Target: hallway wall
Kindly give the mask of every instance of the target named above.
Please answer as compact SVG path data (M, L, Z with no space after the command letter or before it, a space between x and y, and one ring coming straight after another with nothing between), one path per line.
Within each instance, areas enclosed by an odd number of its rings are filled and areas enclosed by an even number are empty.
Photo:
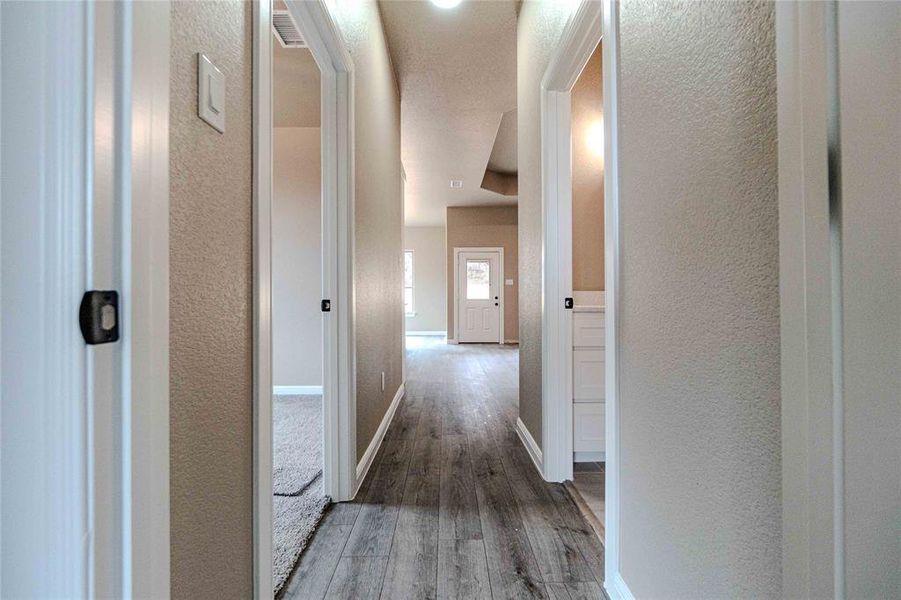
M540 84L554 46L565 26L574 4L566 2L543 2L539 0L526 0L521 4L517 29L517 59L518 199L519 285L520 393L519 411L521 419L538 445L542 446L542 417L541 394L542 385L541 338L542 283L541 279L542 247L540 112Z
M415 316L406 316L406 331L447 331L446 254L446 231L444 227L424 227L414 226L404 228L404 249L414 251L414 306Z
M173 599L252 598L252 237L252 4L234 0L211 2L173 2L171 8L170 81L170 372L171 595ZM226 76L226 129L221 134L197 117L197 52L203 52Z
M353 59L355 68L355 309L357 381L357 459L364 454L402 381L403 349L403 201L400 147L400 98L388 52L378 6L373 0L358 2L334 3L331 8ZM381 390L381 372L386 376L385 391Z
M322 268L320 127L274 127L273 132L272 221L272 302L273 386L317 386L323 384L323 317L320 309Z
M620 440L621 574L635 597L781 597L781 532L780 357L774 7L764 2L672 4L663 0L620 4L620 214L622 233Z
M447 276L447 315L448 337L455 337L454 330L454 247L504 247L504 279L513 279L513 286L507 286L504 280L499 283L504 289L504 341L519 341L519 300L517 292L519 286L518 237L518 212L516 206L483 206L481 207L450 207L446 208L447 254L446 272Z
M572 160L572 283L573 291L597 291L605 289L604 276L604 168L603 153L598 153L596 143L603 143L603 136L597 137L599 128L603 126L602 45L599 44L573 87L571 98Z

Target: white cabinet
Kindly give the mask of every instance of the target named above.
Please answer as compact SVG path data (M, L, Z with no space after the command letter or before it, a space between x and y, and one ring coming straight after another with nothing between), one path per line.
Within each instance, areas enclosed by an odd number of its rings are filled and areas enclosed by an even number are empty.
M592 460L599 460L605 449L605 315L602 309L595 308L587 309L575 310L573 314L572 383L573 423L573 451L577 454L590 455Z
M580 403L574 405L574 427L573 448L574 452L603 452L605 447L605 403Z
M602 312L575 312L573 316L573 348L600 348L604 347L605 341L605 314Z
M578 403L603 401L605 395L605 351L600 348L574 348L573 353L573 401Z

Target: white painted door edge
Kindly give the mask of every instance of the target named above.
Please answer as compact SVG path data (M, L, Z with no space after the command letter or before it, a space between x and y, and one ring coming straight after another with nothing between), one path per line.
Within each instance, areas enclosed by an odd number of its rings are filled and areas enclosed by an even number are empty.
M322 83L321 102L323 232L323 294L332 301L332 311L323 318L323 462L324 491L337 501L350 500L354 495L356 458L354 326L353 322L354 184L354 67L349 52L324 0L301 1L287 0L287 6L320 69ZM272 441L271 228L272 41L270 3L257 0L254 4L254 374L254 596L260 600L272 598L272 494L271 489Z
M460 254L466 252L499 252L499 300L500 304L499 317L499 325L498 344L504 344L505 301L504 288L504 247L454 247L453 257L454 274L452 279L454 287L453 292L454 337L448 339L448 344L458 344L459 334L459 299L460 287L458 279Z
M618 118L619 46L619 6L616 0L603 0L602 37L605 41L603 49L603 67L605 150L605 323L606 330L605 349L606 386L605 393L606 426L605 471L605 581L612 580L614 587L609 593L625 600L631 600L633 597L620 572L620 503L619 492L620 470L620 387L620 355L621 351L618 314L621 298L621 275L620 264L621 242L619 182L620 177L619 166Z
M130 429L130 553L130 595L136 598L165 597L170 594L170 502L169 313L169 87L170 2L139 2L132 5L131 55L131 267L130 286L133 299L131 304L132 338L130 345L131 403L125 418L132 420L125 425Z

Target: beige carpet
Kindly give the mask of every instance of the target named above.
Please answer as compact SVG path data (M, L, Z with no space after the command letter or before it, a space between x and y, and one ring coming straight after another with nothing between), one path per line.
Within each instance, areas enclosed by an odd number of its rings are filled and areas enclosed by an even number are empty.
M282 589L329 503L330 499L322 494L322 402L320 396L276 396L273 400L273 579L276 595Z

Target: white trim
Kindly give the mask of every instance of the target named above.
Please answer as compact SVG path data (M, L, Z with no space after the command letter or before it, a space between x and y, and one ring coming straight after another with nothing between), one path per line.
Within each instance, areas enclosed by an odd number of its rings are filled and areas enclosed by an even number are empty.
M603 451L578 451L573 453L573 463L592 462L605 462L606 453Z
M132 5L131 108L131 273L130 277L132 330L130 347L131 399L125 426L130 429L130 472L129 485L130 547L125 554L129 559L130 596L137 598L167 597L170 592L170 501L169 324L169 51L170 2L139 2Z
M278 396L303 395L322 395L323 391L323 386L319 385L286 385L284 386L273 386L273 395Z
M332 299L332 311L323 316L323 490L336 501L350 500L354 494L356 453L354 302L353 280L354 230L354 92L353 62L325 0L287 0L286 4L321 72L322 233L323 255L322 297ZM272 44L270 3L258 0L254 4L254 390L254 556L254 597L261 600L272 598L271 558L272 550L272 491L271 483L272 449L271 412L272 408L271 263L271 222Z
M516 431L518 436L533 462L539 474L543 474L543 458L542 451L531 434L526 426L519 417L517 418L516 427Z
M460 318L459 313L459 254L466 252L495 252L499 253L499 311L498 315L499 321L499 325L498 344L504 344L505 301L504 282L504 247L454 247L454 271L453 280L454 326L455 336L452 340L448 339L448 343L454 344L458 344Z
M254 435L253 454L254 484L253 507L254 547L254 597L258 600L267 600L273 597L272 564L272 405L271 256L271 231L272 197L271 167L272 157L271 40L271 3L261 0L254 2L253 43L253 234L253 374L254 380L253 417Z
M781 379L782 400L783 564L785 597L843 597L845 591L835 578L842 573L840 526L843 522L841 503L843 494L836 494L836 486L841 484L842 454L833 450L841 440L840 403L833 377L842 371L834 362L841 348L833 345L837 335L833 321L835 273L832 262L833 243L830 222L828 162L829 149L829 54L836 41L827 24L831 3L780 2L776 4L776 50L777 70Z
M620 572L616 571L612 577L606 578L605 577L604 588L611 600L635 600L634 596L626 584Z
M401 383L379 426L362 457L356 466L355 473L354 497L365 478L375 458L387 431L393 419L397 409L405 393L405 383Z
M564 298L573 296L572 283L572 178L571 155L571 90L601 39L602 31L602 4L595 1L583 1L571 17L553 53L541 82L542 213L544 218L542 264L543 303L542 326L542 444L545 455L545 476L548 481L561 482L572 479L573 431L572 382L572 311L564 308Z
M448 338L447 340L447 344L452 345L456 345L459 343L453 338Z
M620 437L620 342L618 312L621 299L621 276L620 265L621 241L619 183L618 102L619 59L618 3L614 0L603 0L603 67L605 150L605 338L605 433L606 437L605 458L605 580L613 578L622 598L633 598L620 574L620 503L619 499Z
M406 331L405 336L427 336L446 337L447 333L446 331Z

